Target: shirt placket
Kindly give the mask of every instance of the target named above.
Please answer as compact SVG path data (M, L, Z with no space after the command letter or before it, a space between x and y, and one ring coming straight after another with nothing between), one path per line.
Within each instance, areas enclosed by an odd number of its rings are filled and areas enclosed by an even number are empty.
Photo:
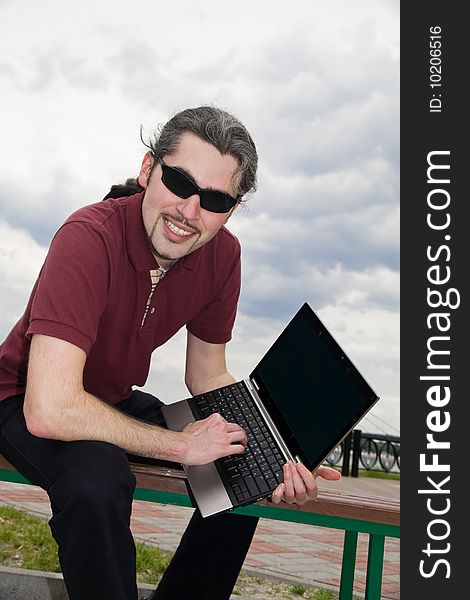
M163 279L166 274L166 270L162 268L156 269L150 269L151 289L147 301L142 320L141 321L140 330L142 331L151 305L153 296L156 288L159 282Z

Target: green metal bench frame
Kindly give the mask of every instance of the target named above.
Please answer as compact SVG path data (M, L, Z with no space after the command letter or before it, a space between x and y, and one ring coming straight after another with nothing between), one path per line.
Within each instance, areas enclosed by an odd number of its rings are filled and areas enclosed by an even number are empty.
M354 579L357 549L358 533L369 534L368 557L365 600L380 600L381 595L385 540L386 537L400 538L398 501L387 501L350 494L334 494L323 490L319 495L318 501L308 503L301 507L283 504L275 506L266 502L261 502L237 509L233 512L281 521L292 522L343 530L345 531L339 596L339 600L352 600L354 591ZM137 481L134 498L139 500L188 507L194 506L185 490L184 476L181 471L140 465L131 465ZM0 456L0 480L17 483L30 484L28 480L15 470ZM346 517L357 512L362 517L369 514L367 519Z

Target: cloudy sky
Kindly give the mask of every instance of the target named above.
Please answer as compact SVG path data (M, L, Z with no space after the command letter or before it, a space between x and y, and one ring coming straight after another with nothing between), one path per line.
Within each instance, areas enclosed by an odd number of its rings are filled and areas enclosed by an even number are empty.
M291 0L238 0L237 4L213 0L165 2L138 0L132 4L112 1L0 0L2 35L0 39L0 340L22 313L53 234L67 216L78 207L100 200L111 185L137 173L144 150L138 134L142 123L146 135L181 108L211 103L236 114L252 133L260 155L259 190L228 224L240 239L243 250L243 289L234 337L228 349L231 370L237 378L246 376L300 305L309 302L382 398L361 426L365 431L399 432L399 2L392 0ZM183 331L163 349L156 351L147 388L167 402L187 395L182 382L185 335Z

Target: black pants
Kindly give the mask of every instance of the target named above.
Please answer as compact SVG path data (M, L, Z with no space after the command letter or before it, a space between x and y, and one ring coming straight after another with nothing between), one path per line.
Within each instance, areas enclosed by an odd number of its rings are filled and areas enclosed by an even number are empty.
M65 442L40 438L32 435L27 430L23 414L23 396L16 396L0 402L0 450L15 467L33 483L42 487L49 495L53 515L49 522L52 533L58 544L60 563L70 600L135 600L137 596L135 576L135 546L129 526L135 479L129 468L129 456L121 449L109 443L89 441ZM196 509L177 550L152 599L157 600L224 600L229 598L256 529L258 519L234 514L223 514L203 519ZM117 405L118 409L142 420L163 425L159 399L136 390L129 398Z

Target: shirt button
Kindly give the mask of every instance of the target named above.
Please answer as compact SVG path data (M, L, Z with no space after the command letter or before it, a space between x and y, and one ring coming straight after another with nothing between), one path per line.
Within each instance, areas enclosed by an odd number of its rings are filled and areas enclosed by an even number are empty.
M155 308L153 307L150 312L152 315L155 311Z

